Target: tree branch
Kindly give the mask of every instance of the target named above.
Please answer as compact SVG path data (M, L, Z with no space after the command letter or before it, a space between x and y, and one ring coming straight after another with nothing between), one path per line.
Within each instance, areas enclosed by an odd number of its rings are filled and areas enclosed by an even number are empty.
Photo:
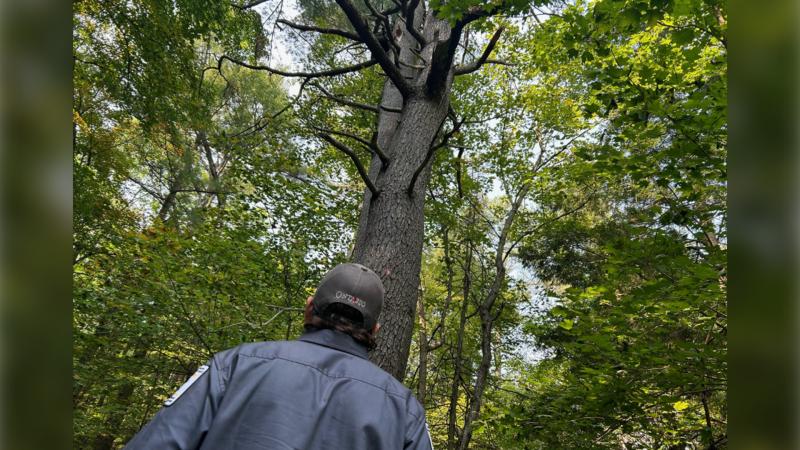
M427 45L427 41L423 35L414 27L414 14L415 10L419 4L421 0L412 0L408 5L406 13L406 29L419 44L423 48Z
M375 36L371 31L365 19L351 0L336 0L336 2L344 12L364 43L368 48L372 54L373 60L377 62L403 96L405 98L410 96L412 90L402 74L394 64Z
M431 68L426 83L426 89L427 93L430 98L436 98L442 94L446 82L450 75L454 59L464 28L470 23L482 17L486 17L496 14L493 12L486 12L480 7L475 6L469 8L469 10L455 25L451 30L450 36L445 40L436 42L431 59L430 64Z
M164 198L161 194L154 190L146 186L145 184L138 180L132 177L128 177L128 180L136 184L141 188L147 193L157 199L163 202Z
M389 164L389 158L377 145L377 136L373 133L373 140L369 141L356 135L339 131L331 130L313 126L311 127L316 130L323 133L339 135L353 139L364 145L369 151L376 154L381 160L384 165Z
M384 34L383 38L387 40L388 46L392 51L395 56L396 61L399 62L399 56L400 48L393 36L390 23L387 16L377 11L369 0L364 0L364 2L376 19L376 22L373 34L375 34L382 24L384 30Z
M389 157L378 145L377 141L378 141L378 132L373 132L369 146L369 148L373 150L378 156L381 160L384 166L384 167L388 165L390 161Z
M448 140L459 130L462 123L454 120L454 126L452 130L445 135L439 143L435 145L431 145L423 161L413 174L407 190L408 194L411 195L415 184L418 177L422 171L427 165L433 156L436 150L446 145ZM437 130L442 128L444 121L442 123Z
M364 166L358 157L355 151L338 141L328 134L320 131L317 135L318 136L336 148L349 156L355 164L360 176L372 193L376 197L380 194L380 190L376 187L370 178Z
M339 36L358 42L363 43L363 41L358 34L348 31L336 28L326 28L294 23L284 19L280 19L276 22L284 24L301 31L312 31L324 34L330 34ZM375 37L380 41L382 37Z
M425 67L424 65L420 65L410 64L398 59L399 63L404 66L407 67L415 69L424 69Z
M277 75L288 77L296 77L315 78L333 76L355 72L379 63L375 59L371 59L362 63L351 66L319 72L287 72L275 69L265 66L252 65L236 60L223 54L218 61L218 68L219 70L224 59L240 66L255 70L264 70Z
M402 113L402 109L400 108L390 107L382 105L378 105L379 108L388 112L398 113Z
M375 106L369 105L348 100L337 96L329 92L321 86L316 83L313 83L314 86L321 90L326 97L345 105L366 110L376 113L379 113L379 108Z
M245 5L238 5L234 3L229 3L232 7L242 11L249 9L264 3L268 1L269 0L258 0Z
M485 64L492 64L508 66L517 66L520 64L514 63L512 63L505 60L489 59L485 60Z
M523 234L514 242L506 253L504 258L508 258L508 257L515 247L526 237L532 234L544 226L548 224L559 220L563 218L576 212L581 209L592 199L594 195L598 190L596 189L579 205L575 208L571 210L565 212L554 218L544 222L535 227L527 232Z
M254 134L259 131L263 130L269 123L266 119L275 120L297 102L302 96L305 86L312 78L306 78L301 84L299 91L294 100L288 103L279 111L273 115L265 112L265 117L259 118L254 124L235 134L231 135L231 137L238 137L243 135L246 133Z
M505 29L505 27L500 27L494 34L480 58L476 61L468 65L456 68L455 72L455 76L468 74L477 71L483 64L487 62L488 58L496 45L502 33Z
M172 192L182 192L201 193L217 195L229 195L233 193L231 192L226 192L214 190L210 190L198 188L194 188L190 189L177 189Z

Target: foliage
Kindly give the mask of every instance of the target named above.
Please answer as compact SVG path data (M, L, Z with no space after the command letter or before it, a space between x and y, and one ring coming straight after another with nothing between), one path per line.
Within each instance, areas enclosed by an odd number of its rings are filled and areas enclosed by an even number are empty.
M727 121L725 12L723 4L676 2L626 4L608 1L568 9L564 14L563 35L572 57L581 58L594 98L583 107L587 116L604 123L599 141L574 151L585 162L566 177L601 176L608 180L602 205L580 217L548 227L544 234L528 242L521 255L546 280L569 285L566 290L551 294L560 300L528 328L564 371L560 376L537 383L536 396L512 410L523 426L520 434L547 448L642 446L649 448L719 448L727 446L727 272L726 145Z
M425 211L425 241L415 334L404 383L422 395L435 448L725 448L727 444L727 4L710 0L604 0L572 3L507 1L486 3L462 0L428 4L452 24L477 10L492 12L464 29L462 65L480 56L498 26L506 29L492 56L514 65L490 65L454 81L450 103L454 116L440 131L451 139L435 152ZM294 339L302 330L300 309L322 274L352 253L364 188L351 158L316 140L314 126L368 138L379 122L373 112L345 107L331 96L368 105L380 104L385 77L377 65L345 76L315 79L291 90L282 77L232 64L216 66L222 53L257 65L269 61L274 38L261 23L283 10L238 8L225 3L136 1L74 4L73 213L74 447L119 448L147 422L176 387L212 354L248 341ZM365 56L338 35L294 35L285 43L310 50L294 60L305 70L319 71L363 61ZM299 23L353 29L332 1L299 1ZM363 161L372 158L372 150L355 138L342 136ZM390 1L372 3L381 11L394 6ZM476 401L480 414L469 416Z

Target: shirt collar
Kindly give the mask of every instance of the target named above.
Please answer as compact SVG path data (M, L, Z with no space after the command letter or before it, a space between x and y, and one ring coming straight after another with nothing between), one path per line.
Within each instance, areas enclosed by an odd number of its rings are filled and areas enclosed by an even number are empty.
M338 331L327 329L312 329L303 333L297 340L312 343L348 353L364 359L368 359L368 353L366 347L358 342L349 335Z

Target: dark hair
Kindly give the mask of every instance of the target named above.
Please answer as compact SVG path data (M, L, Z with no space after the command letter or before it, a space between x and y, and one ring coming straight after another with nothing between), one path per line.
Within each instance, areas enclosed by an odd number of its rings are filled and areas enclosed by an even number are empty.
M307 332L311 329L329 329L338 331L347 334L370 350L374 349L376 345L372 330L367 330L362 327L363 321L363 316L361 312L349 306L342 304L336 303L328 306L323 314L319 314L313 307L311 316L307 319L304 328Z

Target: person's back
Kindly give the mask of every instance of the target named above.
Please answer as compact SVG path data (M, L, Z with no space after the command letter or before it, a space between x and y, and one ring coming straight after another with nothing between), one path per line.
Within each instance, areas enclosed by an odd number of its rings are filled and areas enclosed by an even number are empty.
M314 315L309 298L306 332L294 342L265 342L245 344L218 354L172 397L152 421L125 448L130 450L152 448L197 449L307 449L326 448L349 449L432 449L423 408L409 390L387 373L368 361L367 347L352 335L333 329L313 328L330 323ZM380 328L374 320L374 328L370 337Z

